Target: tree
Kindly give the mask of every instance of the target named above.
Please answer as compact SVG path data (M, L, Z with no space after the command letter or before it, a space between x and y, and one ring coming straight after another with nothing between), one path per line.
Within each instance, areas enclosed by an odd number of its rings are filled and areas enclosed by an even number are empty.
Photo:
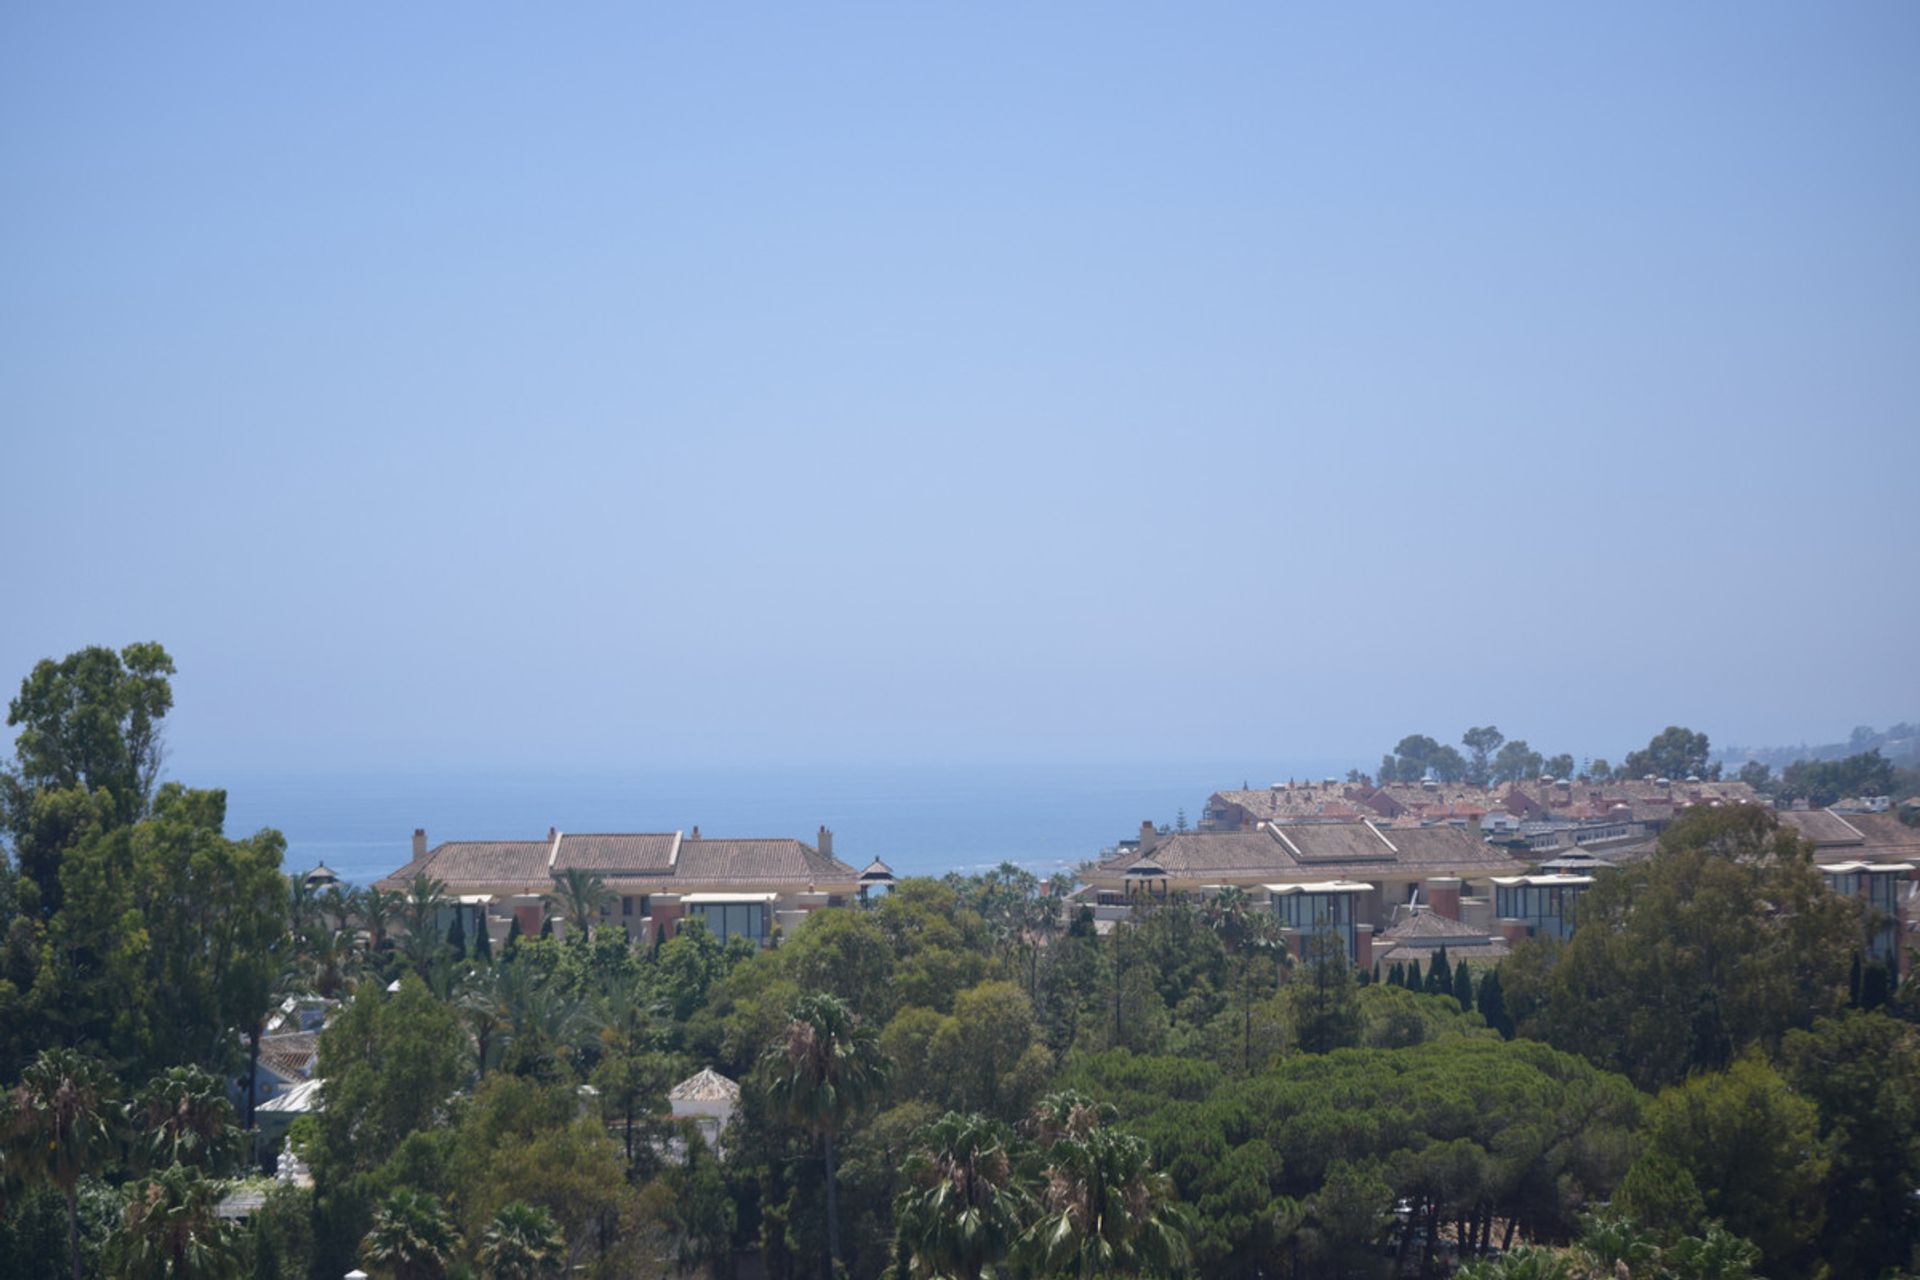
M1466 958L1458 960L1452 983L1452 993L1460 1005L1463 1012L1471 1012L1474 1007L1474 988L1472 976Z
M417 974L424 981L431 975L433 964L441 939L437 926L439 913L448 907L447 887L444 881L431 878L424 873L417 873L408 889L401 909L406 931L405 951Z
M1452 996L1454 983L1453 969L1443 944L1430 962L1424 989L1428 995Z
M236 1134L233 1124L233 1110L218 1079L195 1066L175 1067L148 1083L128 1111L137 1139L134 1151L136 1164L158 1170L181 1164L217 1175L224 1172L234 1151Z
M391 1192L374 1214L373 1226L362 1243L361 1256L368 1264L395 1280L440 1280L459 1244L451 1221L434 1196L404 1186Z
M1504 736L1494 725L1470 728L1463 734L1462 743L1472 752L1467 776L1469 781L1481 785L1488 783L1491 777L1491 756L1505 740Z
M1771 767L1763 762L1755 760L1743 763L1736 776L1738 781L1746 784L1761 794L1771 794L1775 785Z
M1559 779L1570 779L1573 775L1575 767L1574 760L1570 753L1561 753L1547 759L1543 766L1543 774L1552 776Z
M1603 783L1610 781L1613 777L1613 771L1608 761L1603 758L1595 758L1588 767L1587 774L1593 781Z
M592 922L618 899L599 873L570 867L555 873L555 889L543 897L550 911L560 914L568 923L568 940L585 942L589 937Z
M227 1280L240 1274L243 1256L235 1233L217 1214L222 1187L195 1168L175 1164L134 1187L122 1227L109 1246L114 1275L129 1280Z
M1185 1266L1190 1253L1183 1218L1173 1200L1172 1180L1154 1169L1145 1140L1101 1125L1079 1136L1062 1138L1048 1146L1037 1217L1018 1241L1017 1251L1041 1272L1089 1277L1112 1275L1167 1275Z
M1487 1025L1500 1032L1503 1037L1510 1040L1514 1035L1514 1024L1507 1011L1498 967L1488 971L1481 979L1477 995L1476 1005Z
M1492 761L1492 781L1497 783L1522 781L1540 776L1544 765L1542 754L1531 749L1525 740L1515 739L1505 743Z
M1565 944L1541 937L1521 942L1503 966L1504 1002L1518 1017L1519 1030L1627 1075L1645 1089L1679 1082L1695 1069L1724 1067L1749 1044L1772 1049L1786 1031L1838 1010L1845 1001L1847 970L1860 936L1860 903L1829 891L1803 843L1759 806L1740 805L1717 809L1694 807L1663 832L1656 857L1604 874L1578 900L1579 927Z
M409 1135L444 1119L449 1098L465 1076L466 1037L454 1012L434 997L415 975L407 974L392 994L365 983L337 1013L318 1039L318 1075L325 1080L325 1102L312 1155L315 1177L328 1185L343 1183L353 1174L374 1168Z
M1708 1215L1759 1246L1770 1267L1787 1269L1814 1240L1824 1219L1829 1148L1820 1138L1817 1106L1796 1094L1757 1054L1736 1060L1724 1073L1699 1074L1680 1086L1664 1090L1650 1107L1646 1119L1648 1151L1685 1169L1703 1196Z
M1828 1144L1831 1160L1829 1213L1816 1252L1831 1264L1836 1275L1876 1275L1904 1266L1920 1242L1920 1029L1884 1015L1851 1011L1816 1022L1810 1030L1787 1033L1780 1057L1780 1071L1799 1095L1812 1101L1819 1110L1820 1137Z
M919 1131L904 1170L909 1186L895 1203L899 1239L911 1258L913 1276L978 1280L1008 1256L1018 1235L1026 1198L1016 1179L1005 1133L993 1122L982 1116L950 1113Z
M488 1280L541 1280L562 1275L567 1261L566 1240L557 1223L544 1209L520 1201L504 1206L497 1212L483 1237L477 1256L482 1274Z
M1429 762L1429 767L1437 781L1446 784L1459 783L1466 775L1469 767L1467 761L1458 750L1449 745L1442 745L1434 752Z
M38 886L38 909L50 916L62 903L58 863L72 839L85 829L71 820L83 812L107 826L128 826L145 814L165 754L160 722L172 706L173 661L158 643L138 643L117 652L97 645L72 653L60 661L42 660L22 682L19 695L9 702L7 725L16 729L14 765L0 771L0 812L20 870ZM81 798L101 801L101 808L75 802Z
M1332 929L1314 931L1303 946L1304 981L1296 979L1288 989L1299 1048L1309 1053L1322 1054L1357 1042L1360 1026L1352 974L1344 938Z
M1670 726L1651 739L1645 750L1630 752L1621 766L1620 773L1631 780L1650 775L1677 781L1689 777L1718 778L1718 767L1709 765L1710 745L1707 735L1677 726Z
M7 1163L28 1179L41 1178L59 1189L67 1206L69 1255L74 1280L80 1277L78 1185L81 1178L105 1168L115 1155L114 1104L111 1078L97 1062L67 1049L47 1049L25 1071L9 1100L9 1132L13 1140Z
M1423 778L1442 748L1437 741L1427 735L1413 734L1405 737L1397 744L1394 751L1382 760L1382 783L1393 781L1416 782Z
M829 1270L841 1259L833 1139L877 1098L886 1083L891 1066L880 1052L874 1031L835 996L816 994L801 997L791 1008L784 1036L767 1047L762 1059L767 1098L776 1114L814 1136L822 1146L827 1211Z
M1777 789L1778 798L1790 800L1805 799L1812 806L1823 807L1850 796L1884 795L1894 791L1896 784L1894 766L1877 749L1836 761L1795 761L1783 770Z

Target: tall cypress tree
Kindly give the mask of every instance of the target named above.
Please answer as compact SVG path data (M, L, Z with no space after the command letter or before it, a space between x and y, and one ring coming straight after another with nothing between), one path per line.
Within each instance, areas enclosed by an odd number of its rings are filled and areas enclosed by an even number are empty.
M474 942L473 953L475 958L486 963L492 963L492 949L490 939L490 929L483 912L479 924L479 928Z
M1514 1035L1513 1022L1505 1007L1503 990L1500 982L1498 967L1489 970L1480 981L1477 1000L1479 1010L1488 1026L1498 1030L1505 1039L1512 1039Z
M464 910L456 905L453 914L453 919L447 934L447 946L455 961L465 960L466 956L466 934L464 922Z
M511 924L503 945L502 956L504 961L513 961L517 956L518 946L523 934L517 912L511 919Z
M1409 990L1423 991L1424 987L1419 960L1416 958L1409 962L1405 977L1405 984Z
M1463 1012L1472 1012L1474 1005L1474 992L1472 976L1465 958L1458 960L1453 978L1452 993L1459 1002Z
M1443 944L1432 959L1426 980L1425 987L1427 994L1451 996L1452 992L1452 968L1449 962L1446 949Z

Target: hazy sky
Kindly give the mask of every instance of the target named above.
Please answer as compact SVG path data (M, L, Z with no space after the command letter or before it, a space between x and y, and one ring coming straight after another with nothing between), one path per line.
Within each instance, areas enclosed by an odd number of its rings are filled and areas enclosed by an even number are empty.
M1799 741L1920 712L1920 5L1489 5L6 5L0 16L0 686L82 644L161 639L178 659L175 761L190 766L590 767L678 761L1376 758L1399 735L1493 721L1539 748L1609 755L1678 720L1726 741Z

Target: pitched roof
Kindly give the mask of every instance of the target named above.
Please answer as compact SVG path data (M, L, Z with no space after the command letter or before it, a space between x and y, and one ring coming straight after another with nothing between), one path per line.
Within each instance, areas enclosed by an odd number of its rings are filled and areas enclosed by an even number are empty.
M791 883L854 881L860 876L854 868L794 838L736 839L704 839L683 841L674 879L677 883L731 884L754 881Z
M1439 914L1433 911L1419 911L1378 934L1378 939L1392 941L1409 941L1417 939L1445 940L1455 938L1485 940L1495 936L1488 931Z
M283 1078L290 1080L305 1080L310 1076L317 1059L318 1031L306 1031L264 1036L260 1041L259 1060Z
M1392 873L1423 875L1458 871L1507 872L1523 867L1506 850L1486 844L1477 835L1452 827L1382 829L1366 823L1304 823L1237 831L1176 833L1160 838L1144 859L1132 851L1123 852L1101 866L1110 875L1124 872L1137 861L1149 860L1173 878L1256 875L1269 880L1299 878L1318 881L1345 877L1361 880Z
M678 833L592 834L564 833L560 836L552 867L554 872L576 869L600 873L605 876L670 875L681 839Z
M462 884L499 884L546 878L547 860L551 846L546 840L532 841L461 841L445 842L391 874L379 883L402 888L420 873L443 882L455 893Z
M701 1070L673 1087L668 1094L669 1101L703 1102L716 1101L739 1102L741 1095L740 1086L732 1080L719 1074L709 1067Z

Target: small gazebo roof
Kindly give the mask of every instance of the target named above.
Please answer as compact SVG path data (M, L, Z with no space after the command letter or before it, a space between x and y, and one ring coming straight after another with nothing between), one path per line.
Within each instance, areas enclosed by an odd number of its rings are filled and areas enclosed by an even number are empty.
M304 875L304 880L308 885L338 883L340 876L322 861Z
M1132 878L1165 878L1168 873L1157 862L1150 858L1141 858L1127 867L1123 875Z
M702 1070L671 1088L668 1096L670 1101L684 1102L719 1101L738 1102L741 1094L740 1086L732 1080L719 1074L709 1067Z
M890 867L877 856L861 873L859 879L862 884L894 884L895 880Z

